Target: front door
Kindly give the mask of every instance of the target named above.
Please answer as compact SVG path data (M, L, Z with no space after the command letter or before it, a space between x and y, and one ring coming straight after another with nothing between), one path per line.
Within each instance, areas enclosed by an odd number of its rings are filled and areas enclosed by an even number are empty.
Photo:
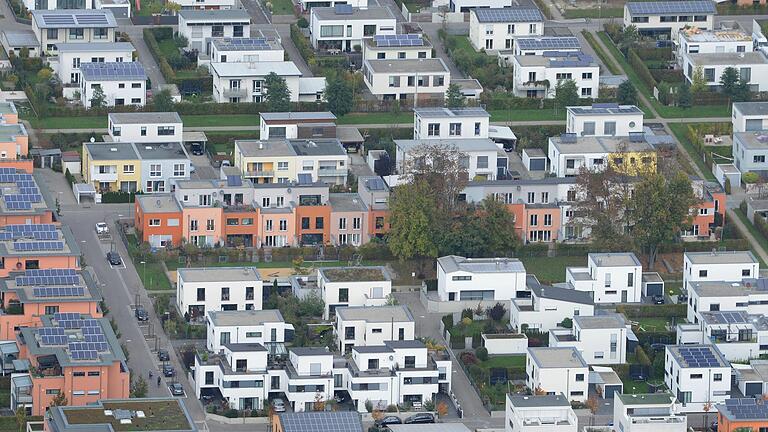
M626 303L628 300L628 293L625 289L623 292L622 290L621 301L622 303Z

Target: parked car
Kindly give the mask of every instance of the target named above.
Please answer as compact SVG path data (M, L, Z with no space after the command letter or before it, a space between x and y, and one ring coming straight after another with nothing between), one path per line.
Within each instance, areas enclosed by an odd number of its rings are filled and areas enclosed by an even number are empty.
M231 166L231 162L228 160L224 160L221 162L221 166Z
M164 364L162 368L163 375L166 377L171 377L175 376L176 372L173 366L169 364Z
M117 266L122 264L121 258L117 251L111 251L107 253L107 259L110 264L113 265Z
M185 394L184 391L183 386L179 383L174 383L169 386L172 394L174 396L182 396Z
M660 305L665 303L665 299L663 295L654 295L653 298L653 304Z
M285 412L286 410L285 404L282 398L277 398L272 400L272 405L274 412Z
M107 224L104 222L98 222L96 225L96 230L97 234L104 234L109 233L109 229Z
M197 156L202 155L204 154L203 149L203 145L200 143L192 143L190 147L192 154Z
M158 359L161 361L168 361L170 360L169 353L167 350L159 350L158 353Z
M391 416L386 416L376 421L375 422L375 426L381 428L382 428L388 425L395 424L401 424L404 422L399 417L389 415Z
M683 304L688 302L688 295L686 294L679 294L678 297L678 302L679 304Z
M149 320L149 316L146 310L141 306L140 306L135 309L135 317L136 317L138 321L147 321Z
M433 414L427 413L420 413L409 417L405 419L404 424L416 424L435 423L435 418Z

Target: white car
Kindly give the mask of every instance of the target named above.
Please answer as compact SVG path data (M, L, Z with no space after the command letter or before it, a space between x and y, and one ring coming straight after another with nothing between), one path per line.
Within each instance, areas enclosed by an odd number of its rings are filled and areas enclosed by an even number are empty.
M96 224L96 230L97 234L104 234L109 233L109 229L107 224L104 222L100 222Z

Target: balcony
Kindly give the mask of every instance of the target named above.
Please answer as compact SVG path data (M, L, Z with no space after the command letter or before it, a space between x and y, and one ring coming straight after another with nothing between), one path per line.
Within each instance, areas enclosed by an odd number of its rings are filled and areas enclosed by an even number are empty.
M250 170L245 173L245 177L249 178L262 177L273 177L274 175L274 171L272 170L256 170L250 171Z
M245 89L237 88L228 88L223 90L222 95L227 98L246 98L249 96L247 91Z
M520 83L517 86L518 89L525 90L547 90L549 87L548 81L530 81L526 82Z
M346 176L348 171L346 169L326 168L322 168L322 167L318 169L318 177L322 177L333 176L333 177Z
M92 170L91 180L101 182L116 182L118 179L118 174L116 170L107 172L100 172L97 170Z

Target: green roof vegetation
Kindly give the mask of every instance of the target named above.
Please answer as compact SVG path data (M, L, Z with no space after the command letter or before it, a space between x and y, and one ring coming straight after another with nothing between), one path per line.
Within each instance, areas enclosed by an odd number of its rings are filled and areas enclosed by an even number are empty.
M140 401L127 401L105 402L100 406L71 408L64 406L62 411L68 423L72 425L99 424L110 424L116 432L187 430L193 429L189 422L178 401L174 400L142 400ZM134 415L130 424L123 424L113 416L104 415L104 410L118 410L143 411L145 417L141 418Z
M670 393L657 393L635 394L623 394L617 393L616 396L620 398L625 404L631 404L635 405L646 404L650 405L665 404L671 403L672 397Z
M325 277L331 282L359 282L382 281L389 280L382 268L378 267L344 267L342 268L337 268L323 269L322 272Z

